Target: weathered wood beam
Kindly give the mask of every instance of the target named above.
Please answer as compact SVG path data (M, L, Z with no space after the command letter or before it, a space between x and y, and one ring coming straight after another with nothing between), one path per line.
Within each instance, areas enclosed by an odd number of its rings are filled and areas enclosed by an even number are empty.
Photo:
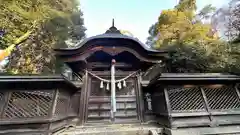
M103 68L108 68L109 67L110 69L111 65L110 63L93 62L91 62L87 64L87 67L92 68L102 67ZM115 66L118 68L119 67L121 67L128 68L133 66L131 64L121 63L117 62Z

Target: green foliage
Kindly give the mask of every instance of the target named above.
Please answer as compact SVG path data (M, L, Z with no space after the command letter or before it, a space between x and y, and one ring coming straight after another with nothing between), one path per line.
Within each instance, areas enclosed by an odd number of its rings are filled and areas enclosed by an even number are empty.
M52 47L58 44L63 46L67 46L64 41L68 39L79 40L85 36L85 30L86 30L83 26L83 19L81 18L82 14L79 9L77 0L60 0L56 1L48 0L0 0L0 18L2 18L0 21L0 29L2 29L6 32L4 36L0 40L0 47L5 48L13 43L16 38L21 36L29 30L32 30L33 32L27 40L19 45L18 49L15 49L14 54L10 57L10 61L7 67L9 72L26 74L31 73L44 73L48 72L53 73L60 72L61 66L62 64L57 61L53 55Z
M196 12L196 0L181 0L177 6L173 9L165 10L161 13L156 23L150 27L149 32L150 35L147 43L153 45L151 46L157 49L161 49L175 52L170 58L166 64L167 70L166 72L235 72L239 71L240 67L239 60L239 45L234 44L234 45L221 40L216 32L211 29L213 29L211 23L203 23L205 20L210 18L213 13L216 9L210 5L205 6L197 15Z
M167 66L168 71L166 72L176 72L183 73L188 72L192 73L199 72L207 72L209 65L210 67L209 63L206 63L207 57L207 55L203 48L200 48L194 45L181 45L173 44L175 45L170 45L165 48L169 51L177 52L175 53L173 53L170 60L169 61L166 66Z
M213 14L216 10L215 6L214 8L210 3L209 5L207 5L202 9L201 9L197 15L199 21L200 20L204 19L208 19L212 16L212 12Z
M180 0L178 5L175 6L175 8L176 10L184 12L185 11L195 11L197 8L196 4L196 0Z
M235 73L239 74L240 72L240 42L233 42L235 43L231 43L229 44L230 48L229 54L229 58L231 61L226 68L229 72L234 73Z
M157 43L155 47L159 48L161 45L166 46L164 45L179 44L186 44L211 42L212 41L216 38L212 35L210 35L210 30L211 26L208 24L204 24L200 22L193 22L192 15L191 13L187 11L183 12L179 11L172 9L174 10L170 10L162 11L162 12L158 20L157 29L158 33L160 33Z
M155 44L156 43L155 40L156 36L157 38L158 33L157 29L156 26L157 28L157 23L154 24L150 27L148 32L150 36L147 38L147 40L146 44L150 45L151 46Z

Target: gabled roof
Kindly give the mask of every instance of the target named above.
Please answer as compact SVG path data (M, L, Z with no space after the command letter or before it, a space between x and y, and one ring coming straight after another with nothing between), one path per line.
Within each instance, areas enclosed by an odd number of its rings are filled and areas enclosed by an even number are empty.
M141 41L136 38L128 36L122 34L110 33L106 33L102 34L90 37L85 39L81 42L78 43L75 47L71 48L54 48L55 51L75 51L79 49L85 45L89 42L95 39L120 39L131 40L137 43L144 49L149 52L162 53L169 53L166 51L161 51L153 49L145 44L141 42Z
M131 64L131 67L126 70L135 69L146 69L154 63L158 63L170 54L166 51L161 51L153 49L140 41L136 38L128 36L123 34L115 27L113 22L113 26L103 34L98 35L84 39L82 42L77 43L75 47L71 48L54 48L55 55L69 65L72 69L76 66L76 69L80 70L80 68L84 68L87 63L94 62L111 63L111 59L115 59L120 63Z
M82 49L80 48L87 48L84 46L88 46L89 45L91 41L97 40L108 39L121 39L123 40L135 42L137 44L148 53L150 54L165 53L169 53L166 51L161 51L153 49L149 46L141 42L141 41L134 37L132 37L122 34L121 33L114 25L114 19L113 22L112 27L111 27L103 34L98 35L90 37L85 39L81 42L77 43L75 47L69 48L54 48L57 54L62 54L62 55L66 54L66 55L70 53L73 54L75 52L79 52L77 51Z

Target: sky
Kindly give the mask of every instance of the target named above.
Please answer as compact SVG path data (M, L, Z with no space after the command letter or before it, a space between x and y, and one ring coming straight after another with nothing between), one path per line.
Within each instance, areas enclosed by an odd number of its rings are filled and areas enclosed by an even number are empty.
M112 24L112 19L115 18L115 25L118 29L131 31L130 32L141 41L145 43L148 36L148 31L150 26L156 22L162 10L167 9L173 8L178 2L178 0L80 0L80 6L83 14L85 25L87 29L86 33L88 37L104 33ZM197 0L197 5L198 9L204 8L203 7L208 4L211 4L216 7L220 7L229 2L229 0Z

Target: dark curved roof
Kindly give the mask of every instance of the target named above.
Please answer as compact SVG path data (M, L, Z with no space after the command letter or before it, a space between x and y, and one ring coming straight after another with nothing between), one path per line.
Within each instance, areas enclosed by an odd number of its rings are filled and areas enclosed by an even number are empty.
M168 53L167 51L161 51L153 49L143 43L136 38L121 34L119 30L115 27L113 22L113 26L111 27L103 34L98 35L84 39L82 42L77 43L75 47L69 48L54 48L55 54L57 57L61 59L73 68L77 65L83 61L88 60L92 62L97 62L101 61L102 63L111 61L110 58L118 59L118 57L121 57L118 61L132 64L132 66L134 62L139 63L134 65L138 65L136 68L141 68L138 64L142 64L145 62L146 63L144 64L149 66L155 63L157 63L161 61ZM107 55L106 52L102 51L101 48L104 49L110 48L114 50L116 48L120 50L122 49L123 51L114 55ZM130 58L129 53L133 54L136 57L130 57L135 60L133 60L129 62ZM91 55L93 59L90 60ZM104 58L100 60L99 58ZM83 65L80 65L83 67L84 63Z
M153 49L149 47L145 44L140 41L136 38L128 36L122 34L112 33L104 33L106 34L102 34L87 38L81 42L76 45L75 47L71 48L54 48L55 51L64 51L68 52L69 51L75 51L79 49L85 45L87 45L88 42L93 40L96 39L120 39L131 40L137 43L145 50L149 52L162 53L167 53L167 51L161 51Z
M121 34L121 33L114 25L114 20L113 18L112 26L103 34L102 34L87 38L81 42L78 43L75 47L71 48L54 48L55 51L62 52L62 54L70 52L72 52L72 53L80 49L80 48L84 48L84 46L87 46L89 42L94 40L97 39L101 40L102 39L121 39L135 42L136 43L143 49L149 53L168 53L165 51L161 51L150 48L150 46L148 46L140 41L136 38Z

